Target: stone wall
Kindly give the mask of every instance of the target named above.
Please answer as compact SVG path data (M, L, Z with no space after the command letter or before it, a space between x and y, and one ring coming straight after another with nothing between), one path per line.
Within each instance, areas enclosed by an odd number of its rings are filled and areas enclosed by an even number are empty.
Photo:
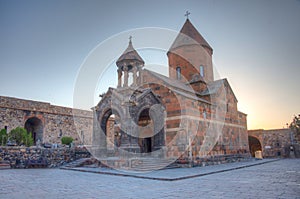
M251 157L249 154L245 153L238 154L237 152L237 154L223 155L209 155L205 157L198 157L190 161L186 158L182 157L182 158L177 159L175 163L179 166L183 167L190 166L194 167L197 166L204 166L217 165L227 163L237 162L246 161L250 159Z
M19 127L25 127L26 122L35 117L37 121L40 121L40 125L42 130L42 143L60 143L61 137L65 136L69 136L73 137L76 144L81 144L90 145L92 137L92 125L93 121L92 116L92 111L79 110L66 107L56 106L49 103L20 99L9 97L0 96L0 129L7 128L8 132L14 128Z
M200 76L200 66L204 66L204 73L203 77L205 81L205 82L209 82L213 81L213 77L212 58L210 53L207 53L206 49L201 46L202 45L197 44L195 45L191 45L181 46L180 48L172 49L172 50L168 52L169 68L169 75L171 79L177 79L176 70L177 66L181 68L181 74L182 78L179 80L185 83L187 82L185 81L191 81L195 75L195 74L199 74Z
M29 160L34 161L40 160L46 163L46 167L51 168L58 167L81 158L90 158L90 153L84 148L69 148L65 147L54 149L34 147L0 147L0 161L9 161L11 168L27 168L26 162L27 164ZM43 165L36 165L39 166L45 166Z
M239 154L244 154L247 158L249 155L249 151L246 114L242 113L237 110L237 100L227 80L219 80L224 82L224 87L226 94L226 100L225 110L219 111L224 117L225 121L220 121L214 118L215 110L210 101L198 100L191 97L190 90L183 90L183 86L168 84L161 79L156 77L154 73L146 70L143 70L143 78L144 82L156 94L160 97L163 104L166 109L166 122L165 126L166 136L166 153L167 157L178 157L182 154L182 159L189 159L190 162L194 161L205 156L217 157L221 157ZM203 113L205 109L206 114L205 118ZM191 130L196 130L192 132Z
M300 155L299 144L295 138L295 136L290 129L275 129L267 130L260 129L256 130L250 130L248 131L248 135L255 139L259 140L261 147L263 157L267 158L270 157L289 157L293 156L300 157ZM291 151L291 145L293 148L292 154ZM251 144L250 147L251 149Z

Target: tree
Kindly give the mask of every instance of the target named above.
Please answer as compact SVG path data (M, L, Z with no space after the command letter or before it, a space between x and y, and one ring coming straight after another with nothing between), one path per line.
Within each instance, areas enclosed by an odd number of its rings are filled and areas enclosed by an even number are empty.
M18 145L20 145L22 141L22 138L23 132L27 132L26 129L20 127L16 127L18 128L13 129L10 131L8 136L9 140L14 142Z
M32 146L34 141L33 142L32 133L28 133L27 130L21 127L17 127L17 128L11 130L8 136L9 140L12 141L16 142L17 145L23 145L23 144L27 146Z
M73 138L68 136L65 136L61 138L61 140L62 144L69 145L73 142Z
M5 146L7 142L8 135L7 134L6 129L1 129L0 134L0 145Z
M300 136L300 113L298 116L294 116L293 121L290 123L289 128L297 135L295 136L299 138Z
M33 136L32 138L32 133L31 132L29 133L26 132L26 135L24 132L23 137L23 144L28 147L32 146L34 143Z

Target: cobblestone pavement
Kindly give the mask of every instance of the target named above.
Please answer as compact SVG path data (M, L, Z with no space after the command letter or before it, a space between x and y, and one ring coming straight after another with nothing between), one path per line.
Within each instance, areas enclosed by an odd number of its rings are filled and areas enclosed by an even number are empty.
M34 169L0 170L0 198L80 198L300 198L300 159L282 159L282 160L245 168L181 180L173 181L166 181L143 179L129 177L108 175L57 169Z

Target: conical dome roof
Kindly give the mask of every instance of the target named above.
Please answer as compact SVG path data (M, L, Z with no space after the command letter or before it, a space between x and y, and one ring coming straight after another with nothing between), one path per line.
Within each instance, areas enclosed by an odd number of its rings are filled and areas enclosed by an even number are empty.
M170 49L170 51L178 47L186 45L195 44L197 43L204 47L205 47L211 50L211 51L213 50L209 44L208 43L197 30L190 21L191 20L187 19L175 40L172 45Z
M129 62L127 61L134 61L139 63L137 64L144 65L144 61L133 47L131 39L130 38L129 44L127 48L123 53L118 59L116 63L118 67L119 66L123 65L123 62L125 61Z

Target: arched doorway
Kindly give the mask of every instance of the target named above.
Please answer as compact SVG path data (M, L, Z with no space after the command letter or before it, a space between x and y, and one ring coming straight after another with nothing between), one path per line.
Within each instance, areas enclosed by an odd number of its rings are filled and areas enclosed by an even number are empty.
M249 144L250 154L251 152L252 157L255 157L255 152L258 151L262 151L262 147L260 142L257 138L252 136L248 136Z
M27 119L27 121L25 123L25 128L29 134L31 131L33 139L35 145L39 139L40 144L41 143L43 142L43 124L41 120L36 117L34 117Z
M117 119L115 114L111 114L107 120L106 123L106 131L105 131L107 142L107 149L109 150L113 150L115 146L120 146L120 134L118 130L117 121Z
M104 133L105 137L105 139L103 143L105 146L101 146L106 148L109 150L113 150L115 146L116 147L119 147L120 145L120 137L121 135L118 123L120 118L119 118L118 114L113 113L111 109L110 109L105 112L105 113L99 121L100 121L100 125L103 133Z
M139 133L141 138L139 138L139 143L140 149L142 153L149 153L153 151L154 138L153 134L154 128L152 119L150 118L149 109L150 108L147 108L142 111L139 116L138 124L140 128L139 129Z

